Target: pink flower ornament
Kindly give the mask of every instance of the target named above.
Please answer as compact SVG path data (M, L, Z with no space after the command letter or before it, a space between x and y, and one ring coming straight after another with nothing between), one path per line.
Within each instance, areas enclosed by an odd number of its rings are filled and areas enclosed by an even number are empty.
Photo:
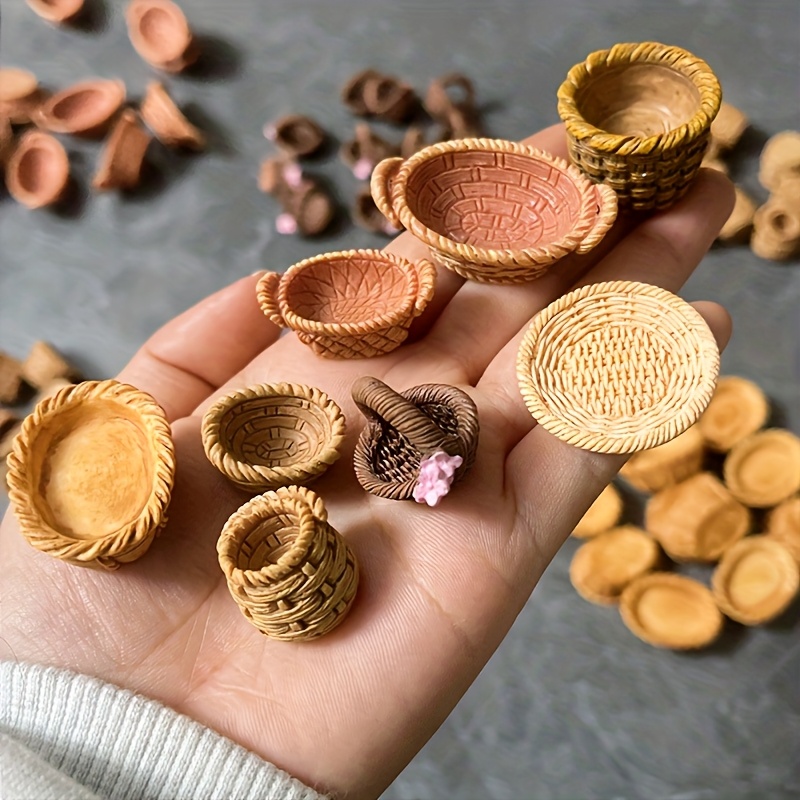
M462 456L451 456L442 451L437 451L430 456L422 460L420 464L418 481L413 490L413 496L417 503L425 503L431 507L437 506L440 501L450 490L454 477L455 472L463 462Z

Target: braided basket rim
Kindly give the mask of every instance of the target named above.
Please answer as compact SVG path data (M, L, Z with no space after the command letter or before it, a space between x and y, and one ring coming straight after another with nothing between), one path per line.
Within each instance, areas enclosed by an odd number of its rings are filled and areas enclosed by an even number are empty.
M573 66L557 91L559 117L564 121L569 136L600 153L625 155L654 153L660 151L671 151L698 137L707 130L719 111L722 97L722 90L718 79L708 63L683 48L656 42L620 43L610 48L590 53L584 61ZM577 107L576 94L599 67L613 67L647 63L669 67L690 80L701 96L698 110L689 121L669 131L645 137L628 134L613 134L599 128L585 120Z
M259 384L230 392L217 400L204 414L201 426L201 435L206 456L215 467L228 478L238 484L246 483L255 486L265 486L276 483L293 483L317 477L330 467L341 455L340 449L345 437L345 417L339 405L324 391L308 385L282 382L271 384ZM251 463L235 458L220 439L220 427L227 412L241 403L251 400L276 397L296 398L307 400L325 414L331 426L331 433L325 445L315 453L312 461L300 461L289 465L273 467Z
M258 579L279 580L287 576L304 558L313 539L317 522L327 522L327 512L321 498L311 490L305 487L293 485L283 487L257 495L237 509L227 520L219 536L217 544L218 561L227 581L240 586L253 586L259 583ZM280 513L291 513L297 517L298 533L290 547L275 562L264 566L257 570L243 569L236 566L238 551L242 541L254 528Z
M352 249L323 253L303 260L292 265L280 278L275 299L287 327L300 332L333 336L350 335L360 337L373 332L396 326L403 327L421 311L415 308L421 293L429 287L424 286L420 274L422 266L396 254L376 249ZM308 268L330 261L354 259L366 259L384 265L388 263L397 268L407 277L409 289L402 305L366 320L354 322L341 322L327 323L300 317L286 302L290 284ZM264 311L268 303L267 280L270 272L259 280L257 291L260 306Z
M96 562L106 568L114 568L118 559L152 538L166 522L166 511L170 501L174 480L176 460L170 425L162 408L152 396L128 384L113 380L84 382L63 388L51 397L43 399L25 419L7 461L9 497L24 536L36 549L67 561L82 563ZM28 462L39 429L66 409L97 400L116 403L135 409L147 437L154 445L153 482L148 500L136 518L112 533L94 539L82 539L71 537L52 527L43 519L34 500L37 490L31 483Z
M401 163L392 181L391 194L392 205L403 226L425 244L459 260L490 266L518 268L537 266L551 263L577 249L590 234L599 241L616 219L617 211L616 196L611 193L597 193L595 186L578 168L566 160L535 147L504 139L466 138L432 144L422 149ZM547 163L572 180L582 199L578 217L572 229L559 240L527 248L511 249L496 249L458 242L435 231L427 226L411 211L405 196L406 185L413 172L428 160L450 153L479 152L512 154Z
M708 404L713 394L719 369L720 356L716 340L704 319L691 305L676 295L655 285L632 281L610 281L583 286L559 298L536 315L525 332L518 351L516 369L520 392L529 411L539 424L558 438L580 448L602 453L631 453L663 444L683 432L695 422ZM684 325L698 351L692 354L692 360L702 363L702 380L695 385L691 401L684 404L678 413L666 419L659 425L647 427L626 436L589 431L550 411L539 390L538 382L534 379L532 367L536 356L536 346L539 335L546 324L576 303L596 295L617 295L628 299L637 295L644 295L659 302L664 310Z

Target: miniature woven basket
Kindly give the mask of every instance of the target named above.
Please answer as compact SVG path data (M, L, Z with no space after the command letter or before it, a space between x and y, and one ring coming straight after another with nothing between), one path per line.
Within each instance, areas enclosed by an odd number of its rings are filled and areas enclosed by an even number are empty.
M350 608L356 593L359 571L354 555L339 533L328 522L323 500L305 487L287 486L255 497L233 514L225 525L217 544L218 558L232 596L247 619L264 634L275 639L296 641L313 639L328 633L341 623Z
M339 406L322 391L313 387L288 383L258 385L230 393L219 399L204 415L202 425L202 439L206 454L213 465L242 489L260 491L295 484L306 484L322 474L338 459L345 431L345 420Z
M592 180L609 186L618 194L620 207L641 210L666 208L683 196L697 173L709 142L710 126L720 107L722 87L707 63L680 48L653 42L618 44L609 49L591 53L584 62L572 67L558 91L558 113L566 125L569 153L573 162Z
M406 160L395 158L383 160L372 173L371 190L377 206L392 224L409 230L428 247L435 261L465 278L486 283L517 283L537 279L568 253L589 253L603 238L616 218L617 204L614 192L603 186L594 185L567 162L535 148L508 141L477 138L437 143L424 148Z
M259 303L266 316L277 325L295 330L299 339L319 355L331 358L365 358L384 354L398 347L407 338L409 325L426 307L434 292L436 273L434 265L424 260L414 263L396 255L378 250L351 250L322 254L295 264L285 274L267 273L260 279L257 289Z
M380 497L396 500L411 500L419 477L420 461L436 452L444 452L451 456L460 456L462 460L453 477L454 482L463 478L474 462L478 442L479 426L477 409L471 398L464 392L454 387L442 384L426 384L398 393L376 378L362 377L353 384L352 395L359 409L368 421L358 440L354 455L354 466L357 479L365 490Z
M8 459L8 482L10 499L24 536L34 548L76 565L110 569L140 558L146 551L165 522L174 479L175 457L170 427L160 406L151 396L128 385L110 380L69 386L40 402L25 420Z
M590 285L574 290L546 307L533 320L523 338L517 356L517 375L522 396L533 417L551 433L572 445L597 452L630 453L660 445L676 437L696 421L711 399L719 367L719 353L715 339L700 314L682 299L658 287L636 282L615 281Z

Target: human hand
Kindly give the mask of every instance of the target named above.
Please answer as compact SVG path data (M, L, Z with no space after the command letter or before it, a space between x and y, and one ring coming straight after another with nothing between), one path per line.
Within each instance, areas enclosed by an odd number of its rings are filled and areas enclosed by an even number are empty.
M610 280L639 280L677 291L702 258L732 208L732 190L723 175L704 171L684 201L626 231L619 224L595 252L567 259L545 278L523 286L487 286L466 282L442 269L433 301L414 326L408 343L387 356L357 362L319 359L293 335L284 337L261 313L255 299L256 277L243 278L166 325L142 348L118 378L155 395L172 423L179 468L167 526L143 558L111 574L79 569L35 551L24 541L11 514L5 519L0 537L3 600L0 621L4 657L74 669L153 697L225 735L318 789L355 798L377 796L437 729L503 639L549 561L624 459L575 449L535 425L516 388L515 357L522 332L536 312L577 284ZM331 524L349 541L361 567L361 584L351 614L335 632L314 642L299 644L270 641L247 622L230 596L216 557L215 542L228 516L249 498L208 464L199 438L202 413L222 393L259 382L301 382L322 388L343 407L348 420L348 444L341 460L312 488L325 500ZM482 435L474 468L437 509L377 498L362 491L349 464L361 419L350 398L350 384L361 374L375 375L397 390L431 381L465 387L478 405ZM696 304L723 347L731 333L728 317L718 305ZM566 156L563 127L555 125L527 141L559 156ZM412 259L426 256L426 249L406 233L387 248Z

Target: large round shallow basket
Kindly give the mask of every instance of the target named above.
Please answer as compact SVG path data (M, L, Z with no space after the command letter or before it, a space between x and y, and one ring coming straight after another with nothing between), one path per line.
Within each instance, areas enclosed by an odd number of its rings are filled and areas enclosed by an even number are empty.
M324 473L338 458L345 431L345 420L339 406L319 389L299 384L280 383L258 385L230 393L219 399L204 415L202 425L202 439L207 458L228 478L244 489L259 491L295 484L306 484Z
M393 254L378 250L349 250L322 254L295 264L285 274L266 273L258 283L258 300L263 311L275 324L294 330L300 339L319 355L334 358L361 358L381 355L398 347L406 338L411 321L423 311L433 294L435 283L435 267L428 261L412 262Z
M165 521L173 484L175 459L170 427L161 408L150 395L115 380L72 385L41 401L23 423L8 459L9 496L24 536L36 549L77 565L111 569L142 556Z
M598 452L629 453L658 446L676 437L696 421L711 399L719 367L719 353L714 337L702 317L686 302L663 289L644 283L618 281L589 285L570 292L536 315L524 336L518 352L517 375L522 396L533 417L555 436L573 445Z
M383 160L372 174L371 189L377 206L392 223L406 228L428 247L435 261L471 280L494 283L515 283L537 279L563 257L573 252L584 253L596 246L614 222L617 207L615 194L606 187L596 187L567 162L535 148L508 141L488 139L463 139L435 144L421 150L408 159L392 158Z
M314 493L304 487L288 486L254 497L229 518L217 543L218 558L232 596L247 619L264 634L274 639L297 641L313 639L328 633L341 623L350 608L356 593L359 571L354 555L339 533L329 525L323 501Z
M616 44L611 49L592 52L585 61L573 67L558 90L558 111L566 126L570 158L592 180L606 184L618 193L620 208L643 209L666 208L684 195L699 169L709 141L711 123L721 106L721 88L718 80L707 63L683 49L654 42Z

